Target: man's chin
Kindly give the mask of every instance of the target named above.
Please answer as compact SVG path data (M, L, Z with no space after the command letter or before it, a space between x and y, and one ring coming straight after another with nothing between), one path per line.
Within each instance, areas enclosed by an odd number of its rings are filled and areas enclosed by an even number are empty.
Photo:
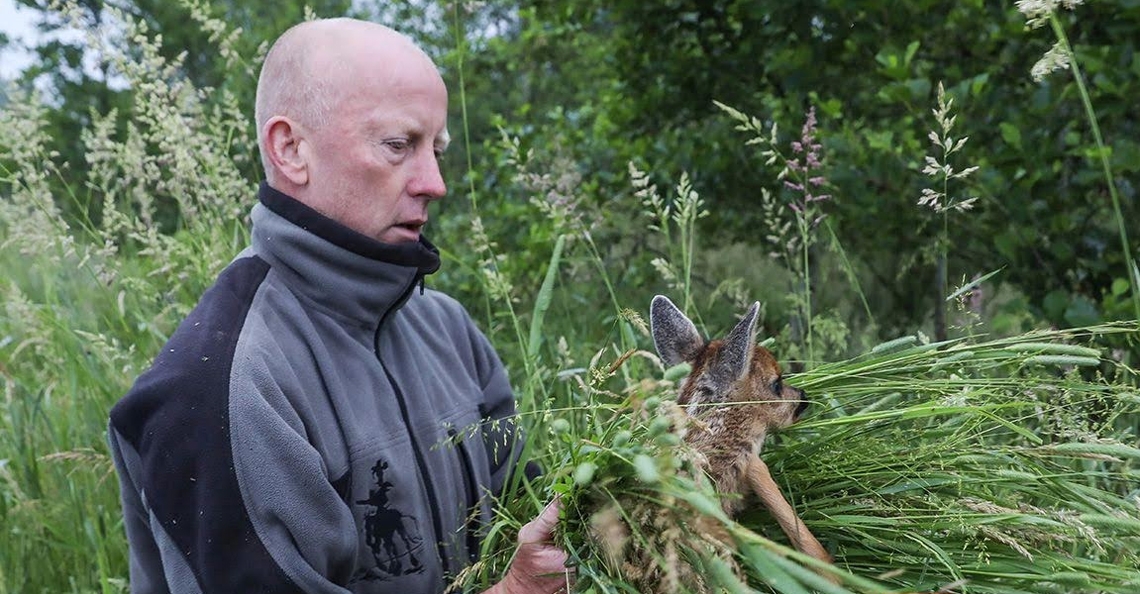
M420 241L421 228L414 228L397 226L388 229L380 235L379 240L384 243L396 244L413 243Z

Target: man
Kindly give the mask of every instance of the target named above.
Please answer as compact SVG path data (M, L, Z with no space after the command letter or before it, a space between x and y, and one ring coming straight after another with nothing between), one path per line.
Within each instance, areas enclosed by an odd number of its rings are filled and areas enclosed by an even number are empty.
M499 357L457 302L423 286L423 277L439 268L438 251L421 235L431 203L446 194L437 158L447 145L447 90L432 61L408 39L380 25L344 18L300 24L282 35L268 54L258 83L256 117L266 180L252 213L252 244L224 271L131 390L112 410L109 437L121 483L133 592L412 593L438 592L479 553L480 528L491 519L489 495L501 491L518 453L511 422L515 404ZM519 548L504 579L490 593L556 592L565 586L565 554L550 542L559 509L553 504L519 532Z

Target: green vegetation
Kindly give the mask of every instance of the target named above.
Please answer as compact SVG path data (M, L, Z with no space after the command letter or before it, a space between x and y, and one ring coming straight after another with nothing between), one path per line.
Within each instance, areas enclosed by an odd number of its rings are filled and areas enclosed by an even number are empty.
M562 539L577 561L582 592L627 592L621 551L651 550L667 583L697 572L710 585L736 592L1134 592L1140 589L1140 273L1136 266L1140 136L1134 103L1140 83L1140 9L1122 0L1080 6L1027 2L1012 5L922 2L497 2L357 4L355 8L413 33L435 54L453 89L451 192L428 233L444 249L445 265L430 283L460 297L481 323L512 371L529 435L527 453L549 471L506 501L486 540L484 560L461 578L465 585L486 584L506 566L516 528L556 492L566 504ZM264 42L306 12L294 4L268 15L240 1L156 3L136 1L124 13L95 1L68 12L90 35L77 45L44 45L38 94L27 79L7 89L0 111L0 509L0 593L125 592L127 567L115 477L105 443L106 415L215 275L246 242L245 221L259 175L250 120L252 83ZM657 362L643 317L653 294L666 293L713 337L726 330L753 299L763 303L762 336L814 404L806 418L767 445L764 458L802 518L835 556L838 586L822 581L761 510L731 521L719 516L706 484L686 471L685 419L671 402L679 375ZM65 68L83 55L103 57L95 73ZM732 548L709 539L708 525L731 535ZM314 6L322 17L342 13L344 2Z

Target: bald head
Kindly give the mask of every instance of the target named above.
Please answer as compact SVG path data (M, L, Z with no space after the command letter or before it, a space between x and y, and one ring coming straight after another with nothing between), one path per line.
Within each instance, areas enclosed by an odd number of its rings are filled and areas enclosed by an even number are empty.
M411 39L383 25L349 18L338 18L309 21L292 27L279 37L268 53L262 67L256 91L255 118L266 177L272 183L275 176L273 168L265 156L265 124L274 117L283 116L307 127L320 127L326 125L331 114L343 96L350 93L362 69L426 69L438 76L433 62Z

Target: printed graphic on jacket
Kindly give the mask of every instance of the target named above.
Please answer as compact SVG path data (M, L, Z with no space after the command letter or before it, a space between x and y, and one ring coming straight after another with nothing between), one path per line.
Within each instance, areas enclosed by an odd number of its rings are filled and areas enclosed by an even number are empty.
M372 509L364 516L365 537L377 566L369 571L368 579L386 579L391 577L424 572L424 566L420 560L422 553L422 539L416 518L389 506L389 493L395 485L385 480L384 473L388 468L388 463L380 458L371 469L375 480L375 486L371 488L367 499L355 501L357 504L366 505Z

